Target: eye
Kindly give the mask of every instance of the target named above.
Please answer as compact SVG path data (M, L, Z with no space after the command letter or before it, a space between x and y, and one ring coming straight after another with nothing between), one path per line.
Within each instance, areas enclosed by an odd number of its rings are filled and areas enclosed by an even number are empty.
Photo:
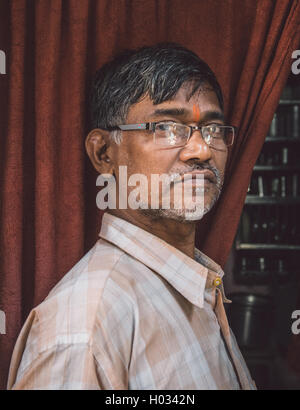
M213 137L218 138L222 138L224 133L224 130L223 125L219 124L210 124L206 126L207 132L213 136Z
M169 131L172 124L171 124L168 122L163 122L156 124L156 129L159 131Z

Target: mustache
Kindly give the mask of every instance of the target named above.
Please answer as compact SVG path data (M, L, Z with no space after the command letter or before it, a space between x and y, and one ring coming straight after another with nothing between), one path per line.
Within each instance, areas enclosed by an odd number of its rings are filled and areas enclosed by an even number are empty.
M201 170L207 170L211 171L214 175L216 179L217 183L216 184L218 188L221 188L223 181L222 176L219 170L215 167L211 165L203 163L195 163L188 168L182 169L174 169L172 173L169 174L170 181L173 181L181 177L185 174L190 173L194 171Z
M221 177L219 170L215 167L211 165L207 164L194 164L188 172L192 172L198 170L205 170L205 169L209 170L214 173L214 174L217 180L218 179Z

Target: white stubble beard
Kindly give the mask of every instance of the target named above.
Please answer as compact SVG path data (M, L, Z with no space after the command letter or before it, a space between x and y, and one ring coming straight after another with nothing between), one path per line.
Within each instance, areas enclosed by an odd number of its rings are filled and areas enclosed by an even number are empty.
M144 215L149 216L154 219L165 218L174 220L182 222L193 222L201 220L205 214L209 212L215 204L220 196L223 184L223 178L220 174L218 170L214 167L214 171L216 178L216 185L215 183L216 190L215 194L210 202L208 206L197 204L191 209L174 209L176 208L166 209L162 208L156 209L139 209ZM181 174L177 172L169 175L168 176L171 182L176 180L176 179L180 178ZM204 188L204 194L209 190ZM204 204L205 202L205 196L204 198Z

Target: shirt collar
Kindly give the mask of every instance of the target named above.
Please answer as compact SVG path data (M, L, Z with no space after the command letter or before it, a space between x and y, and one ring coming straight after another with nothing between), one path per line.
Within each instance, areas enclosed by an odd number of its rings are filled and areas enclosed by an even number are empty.
M104 213L102 220L101 230L99 236L104 239L112 243L160 275L166 280L180 293L193 304L199 307L203 307L204 301L204 294L205 288L209 288L213 286L214 279L218 276L222 278L224 274L220 266L196 248L195 251L195 260L189 257L177 249L156 236L122 219L107 213Z

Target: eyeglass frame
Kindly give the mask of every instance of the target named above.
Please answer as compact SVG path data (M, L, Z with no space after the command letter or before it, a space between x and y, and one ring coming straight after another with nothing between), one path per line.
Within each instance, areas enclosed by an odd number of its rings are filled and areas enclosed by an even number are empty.
M161 123L172 122L170 121L159 121L155 122L142 123L132 124L127 124L119 125L107 128L108 131L120 130L124 131L147 130L149 130L155 133L156 125ZM198 126L192 126L184 124L174 122L173 124L177 124L187 126L190 130L190 134L187 138L187 140L185 144L188 142L192 135L194 131L199 130L201 133L203 139L202 129L210 126L212 125ZM232 146L234 141L235 134L237 130L237 127L235 126L219 124L213 124L221 127L232 128L233 130L233 136L231 144L225 146ZM210 144L207 144L205 140L204 140L207 145L210 146Z

